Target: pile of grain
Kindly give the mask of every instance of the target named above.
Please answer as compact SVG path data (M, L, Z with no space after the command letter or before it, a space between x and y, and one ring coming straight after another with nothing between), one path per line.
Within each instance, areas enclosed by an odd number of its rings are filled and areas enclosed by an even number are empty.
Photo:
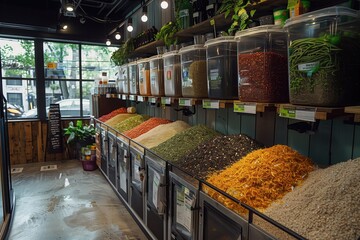
M310 159L304 156L287 146L283 145L276 145L269 148L256 150L250 153L237 162L220 172L209 176L206 181L242 202L259 210L263 210L268 207L271 203L283 197L286 193L291 191L293 187L301 183L311 170L315 169ZM239 213L243 213L243 209L233 202L226 202L229 200L224 198L217 192L206 189L211 196L230 208Z
M105 120L105 124L111 127L113 127L120 122L134 116L136 116L136 114L122 113L123 114L119 114L106 121Z
M190 174L194 176L201 178L206 178L207 175L223 169L228 166L234 163L249 153L253 151L262 147L259 143L245 135L218 136L211 140L198 146L192 151L187 155L180 159L176 164Z
M265 214L305 237L309 239L343 240L357 240L360 236L360 158L352 160L334 165L325 169L319 169L311 173L304 183L287 194L282 200L271 205L265 212Z
M166 160L175 162L195 148L200 144L210 140L215 137L219 135L217 132L203 125L196 125L177 134L168 140L160 144L156 147L149 149L161 157Z
M122 133L131 129L139 125L150 118L149 116L145 115L135 115L120 122L115 125L114 127L118 132Z
M141 135L158 126L162 124L166 124L171 122L170 120L159 118L154 117L152 118L151 118L130 130L124 132L124 136L125 135L130 138L135 138Z
M105 122L110 119L119 114L123 113L127 113L127 108L122 107L122 108L117 109L113 111L108 114L104 115L99 118L100 121Z
M164 125L160 125L143 134L138 137L133 139L135 143L136 142L149 149L157 146L161 143L169 139L178 133L179 133L190 127L190 125L183 121L174 121L176 122L166 124ZM137 146L136 143L135 146ZM138 148L141 149L143 148Z

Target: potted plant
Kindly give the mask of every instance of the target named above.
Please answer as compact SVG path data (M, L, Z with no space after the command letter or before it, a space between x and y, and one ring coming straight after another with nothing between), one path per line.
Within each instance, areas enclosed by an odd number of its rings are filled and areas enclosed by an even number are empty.
M69 123L68 127L64 129L64 135L67 136L67 142L70 146L69 150L72 149L72 151L69 151L71 156L79 159L82 146L83 147L85 147L94 143L95 141L95 129L93 124L89 125L85 124L83 124L82 120L77 120L75 126L73 122Z

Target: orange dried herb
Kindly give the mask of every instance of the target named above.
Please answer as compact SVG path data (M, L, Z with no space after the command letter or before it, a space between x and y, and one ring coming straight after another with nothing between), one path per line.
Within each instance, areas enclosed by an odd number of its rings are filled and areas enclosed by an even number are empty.
M124 132L124 136L125 135L130 138L135 138L141 135L158 126L162 124L166 124L171 122L170 120L159 118L154 117L152 118L151 118L137 126L129 130Z
M304 156L287 146L283 145L275 145L273 147L257 150L250 153L237 162L220 172L211 175L207 178L207 182L219 188L240 201L261 211L268 207L271 203L283 197L286 193L291 191L293 187L301 183L315 167L309 158ZM226 206L241 214L245 212L240 206L224 196L208 187L204 187L205 191L212 197L221 202Z

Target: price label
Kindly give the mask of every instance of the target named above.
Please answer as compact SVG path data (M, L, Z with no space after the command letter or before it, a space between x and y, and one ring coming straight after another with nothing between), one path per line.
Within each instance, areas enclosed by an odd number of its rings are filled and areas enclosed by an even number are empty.
M155 104L157 99L155 98L149 98L149 102Z
M187 99L181 98L179 100L179 106L192 106L191 101L191 99Z
M203 108L208 109L219 109L220 107L220 101L218 100L203 100L202 104L203 106Z
M47 68L50 69L56 69L57 68L57 64L54 62L48 62L47 64Z
M210 25L213 26L215 25L215 20L213 19L210 20Z
M169 97L162 97L161 100L161 104L164 105L170 105L171 103L171 98Z
M306 121L315 122L315 120L316 108L310 107L281 107L280 110L279 116L282 117L300 120Z
M243 113L256 114L256 103L248 103L234 102L234 112L239 113Z
M122 100L127 100L127 95L122 95Z
M111 98L111 94L110 93L106 93L106 98Z
M142 96L138 96L137 99L137 101L142 102L144 102L144 97Z
M136 101L136 96L134 95L130 95L129 98L131 101Z
M117 95L118 99L122 99L122 95L120 94Z

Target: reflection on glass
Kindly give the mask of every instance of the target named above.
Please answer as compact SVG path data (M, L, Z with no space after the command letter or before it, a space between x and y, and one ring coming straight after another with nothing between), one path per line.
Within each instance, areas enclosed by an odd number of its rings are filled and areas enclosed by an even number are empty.
M0 229L2 225L4 220L4 212L3 195L3 187L2 178L3 180L2 172L3 161L2 151L3 153L2 149L4 145L0 137ZM4 119L0 119L1 121Z

